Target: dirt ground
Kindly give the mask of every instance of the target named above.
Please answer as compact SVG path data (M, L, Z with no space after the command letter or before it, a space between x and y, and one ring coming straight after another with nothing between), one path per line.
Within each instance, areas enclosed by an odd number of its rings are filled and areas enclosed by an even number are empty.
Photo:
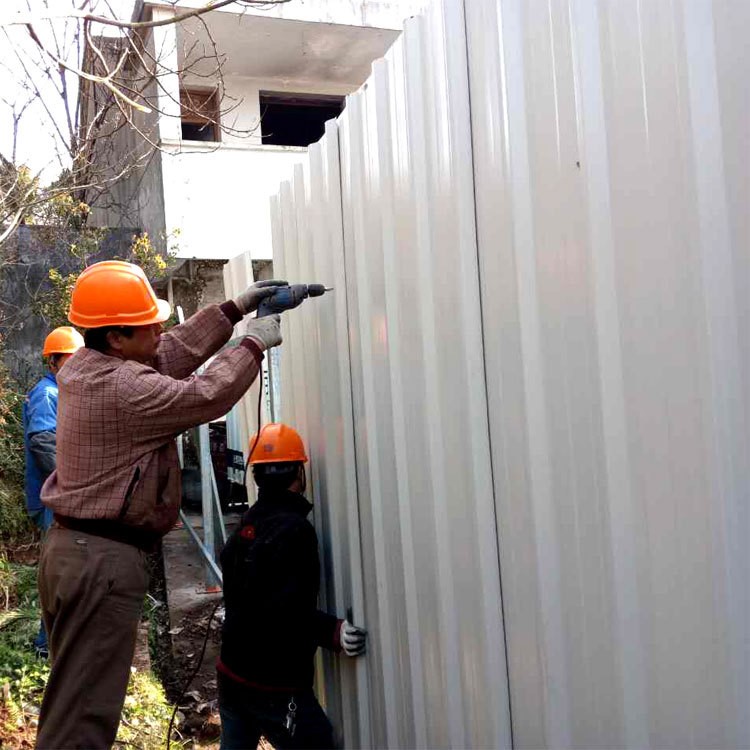
M29 723L16 727L16 717L12 716L7 706L0 702L0 749L6 741L14 748L21 750L30 749L34 747L36 736L36 728ZM13 727L13 729L6 729L6 727Z

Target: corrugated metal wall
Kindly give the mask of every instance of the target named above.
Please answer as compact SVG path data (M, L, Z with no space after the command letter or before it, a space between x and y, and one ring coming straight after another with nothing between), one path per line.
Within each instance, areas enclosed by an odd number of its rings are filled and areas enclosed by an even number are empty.
M482 346L478 267L475 234L465 39L462 7L457 4L445 14L413 21L387 61L376 63L374 75L363 91L349 98L340 126L330 123L324 142L310 148L309 164L298 169L291 186L283 186L274 213L276 270L295 279L322 279L337 291L284 318L287 344L282 350L283 418L297 425L311 443L316 520L330 557L334 593L328 600L342 616L348 607L371 630L371 655L360 664L358 720L348 743L380 747L498 747L510 745L510 730Z
M495 490L498 511L514 730L519 746L748 747L748 730L748 511L748 331L750 127L748 85L750 6L742 2L559 2L472 0L467 3L477 217Z
M284 316L283 419L297 426L310 443L315 516L324 551L325 604L370 628L371 650L365 661L326 661L324 696L349 745L390 747L590 747L747 747L750 743L750 594L748 590L750 367L750 94L750 3L735 1L445 0L427 16L408 21L403 36L360 91L273 202L275 271L293 280L332 283L337 291Z

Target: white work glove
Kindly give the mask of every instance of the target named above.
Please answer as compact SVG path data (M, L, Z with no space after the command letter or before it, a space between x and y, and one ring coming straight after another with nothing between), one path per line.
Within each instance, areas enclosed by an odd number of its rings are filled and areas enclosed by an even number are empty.
M249 287L234 300L235 304L241 313L245 315L256 310L263 299L270 296L280 287L287 286L289 282L281 280L267 280L257 282Z
M366 649L366 645L367 631L362 628L353 625L347 619L342 622L340 633L340 640L343 652L348 656L353 657L359 656L365 653Z
M280 327L280 315L277 314L253 319L247 322L246 335L251 338L259 347L263 351L269 349L282 343L282 337Z

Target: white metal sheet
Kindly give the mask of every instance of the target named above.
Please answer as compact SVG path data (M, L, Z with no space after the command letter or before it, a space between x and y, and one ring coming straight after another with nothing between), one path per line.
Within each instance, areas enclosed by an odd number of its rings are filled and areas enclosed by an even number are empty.
M748 106L728 103L740 91L749 13L741 2L610 3L593 0L478 0L467 4L477 212L486 355L515 742L519 747L745 747L750 741L742 699L747 696L747 552L738 539L747 537L747 361L738 331L747 327L747 305L737 305L737 278L748 279L747 237L732 236L725 168L747 152ZM734 166L734 187L748 192Z
M290 280L332 283L337 291L284 316L283 417L303 431L311 450L313 491L325 569L324 603L369 627L372 648L364 661L326 661L324 693L347 745L382 747L510 747L534 747L748 747L750 738L746 697L750 692L750 594L748 590L750 369L750 103L745 75L750 66L750 4L704 0L620 3L594 0L442 0L425 17L414 19L372 76L274 201L274 263Z
M345 603L348 580L363 576L364 623L372 636L366 664L367 708L355 743L379 747L502 747L510 744L497 543L489 455L489 437L482 354L463 6L454 3L408 23L403 38L376 68L366 89L348 99L345 114L311 153L310 162L279 195L284 241L274 259L276 271L296 281L337 267L336 292L284 317L284 417L301 428L311 446L312 464L329 461L330 446L346 440L342 490L359 516L345 528L361 530L361 562L352 543L342 556L343 534L335 534L336 515L324 512L339 501L326 476L313 466L315 500L334 584L330 602ZM321 184L321 154L338 155L337 133L341 144L341 164L330 162L335 189ZM335 305L336 324L321 317ZM336 386L328 378L344 364Z

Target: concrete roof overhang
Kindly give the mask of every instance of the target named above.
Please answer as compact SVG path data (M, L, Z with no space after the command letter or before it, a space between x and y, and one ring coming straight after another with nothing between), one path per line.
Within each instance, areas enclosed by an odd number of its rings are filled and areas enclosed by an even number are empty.
M369 75L372 61L383 56L399 35L399 30L333 23L293 20L256 14L227 13L216 11L179 23L177 36L179 63L182 68L186 61L192 61L191 72L210 77L215 69L214 48L224 57L223 76L242 76L251 78L302 81L322 81L354 87L361 85Z

